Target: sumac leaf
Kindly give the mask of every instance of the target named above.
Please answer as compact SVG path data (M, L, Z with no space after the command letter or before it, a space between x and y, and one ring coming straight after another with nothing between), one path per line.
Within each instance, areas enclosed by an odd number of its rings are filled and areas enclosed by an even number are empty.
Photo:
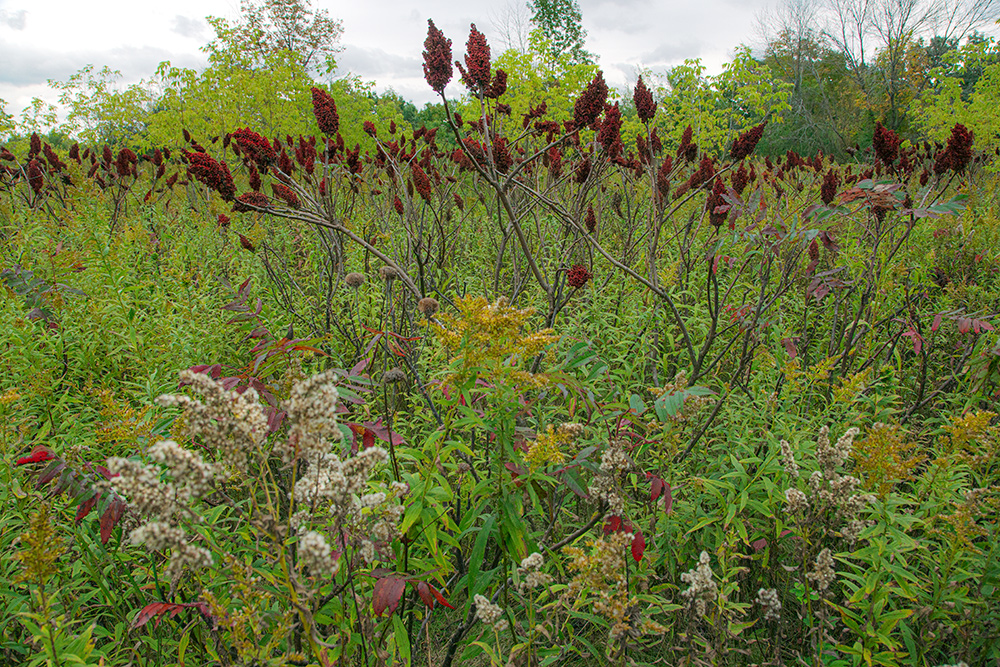
M384 576L375 582L373 594L373 610L376 616L380 616L387 610L391 616L397 608L406 585L406 579L393 576Z
M637 563L641 561L646 547L646 543L641 530L636 529L634 535L631 546L632 557Z
M15 465L23 465L48 461L55 459L55 456L51 449L41 445L36 445L32 450L31 454L21 458L16 461Z

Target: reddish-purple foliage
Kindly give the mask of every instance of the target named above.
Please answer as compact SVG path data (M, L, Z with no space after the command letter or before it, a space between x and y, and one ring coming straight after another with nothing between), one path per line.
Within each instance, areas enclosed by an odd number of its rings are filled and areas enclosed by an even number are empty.
M760 140L767 122L766 121L742 133L741 133L733 143L730 154L732 160L737 161L742 160L752 154L756 146Z
M493 155L496 168L499 173L506 173L513 164L513 159L509 151L508 142L505 137L497 137L493 143Z
M256 210L259 208L266 208L270 206L270 200L266 195L261 192L255 191L251 191L238 196L235 201L232 210L235 212L248 212Z
M255 164L258 169L265 170L275 161L276 155L271 143L265 138L247 127L236 130L230 135L244 155Z
M673 166L673 161L670 156L666 156L657 172L656 182L656 186L658 194L665 201L669 194L670 190L670 176Z
M325 91L316 87L311 87L313 111L320 129L325 134L331 137L337 134L339 127L339 117L335 102L331 95Z
M472 23L469 36L466 46L465 65L464 69L459 63L459 68L462 73L463 81L473 93L485 93L489 91L491 81L490 70L490 48L487 43L485 36Z
M498 69L494 71L492 81L488 90L483 95L488 98L496 99L503 95L507 89L507 84L508 74L502 69ZM500 110L499 104L497 109L499 114Z
M295 192L287 186L280 183L272 183L271 187L274 196L282 200L290 207L296 209L300 208L300 202Z
M43 152L47 161L54 172L60 172L68 166L63 162L48 144L44 144L43 148Z
M426 202L431 203L432 187L431 182L428 176L418 163L413 163L411 170L413 186L415 190Z
M934 171L937 175L949 170L958 173L963 172L972 158L972 144L975 136L963 124L956 124L953 128L945 149L939 153L935 161Z
M744 164L742 162L738 169L734 171L731 177L731 184L734 191L738 194L742 194L749 181L748 176L748 172Z
M232 201L235 195L236 188L228 167L224 161L217 161L206 153L185 151L185 156L189 164L189 171L193 177L221 195L225 201Z
M599 70L584 92L577 99L574 106L574 114L573 123L577 130L593 125L604 109L608 94L608 88L603 77L603 72Z
M434 91L442 94L446 85L453 76L451 40L446 38L440 30L436 28L432 20L428 20L428 35L424 43L425 49L423 53L424 62L423 67L425 79Z
M888 128L884 127L881 123L877 121L875 127L872 143L874 151L879 159L886 165L892 165L897 159L899 155L899 147L902 140L895 132Z
M697 144L692 141L693 133L692 128L689 124L683 132L681 141L676 153L678 157L683 159L688 162L692 162L696 159L698 150Z
M122 148L118 154L115 163L116 170L120 178L124 178L130 176L136 176L135 166L138 160L136 155L130 148Z
M709 221L712 226L719 228L727 218L728 210L717 214L716 208L726 204L723 196L725 189L722 179L716 180L713 188L706 200L706 209L709 214Z
M35 195L39 194L44 184L44 173L38 160L36 159L31 159L28 164L27 174L28 182Z
M621 124L621 116L618 103L611 105L605 105L605 113L604 118L597 136L598 141L604 149L609 160L615 160L623 149L622 143L620 138Z
M567 271L567 283L574 288L579 288L585 285L592 277L591 272L584 266L580 264L575 264Z
M831 167L824 177L821 187L821 200L827 205L831 205L836 195L840 179L838 175Z
M654 101L651 93L640 76L636 84L633 97L637 114L640 120L647 123L654 118L657 104Z

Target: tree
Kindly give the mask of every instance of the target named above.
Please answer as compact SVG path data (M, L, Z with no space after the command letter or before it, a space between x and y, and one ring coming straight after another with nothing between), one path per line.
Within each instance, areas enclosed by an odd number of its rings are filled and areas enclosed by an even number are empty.
M49 80L49 86L60 92L59 101L69 112L59 130L90 143L105 143L113 145L132 141L144 133L151 113L154 111L157 97L152 84L144 81L124 87L120 83L122 73L106 66L96 72L94 65L87 65L64 82Z
M341 21L332 19L326 10L313 11L310 0L241 0L241 18L234 24L223 18L207 17L216 32L216 39L205 47L211 58L217 52L235 49L244 56L246 66L253 69L263 67L274 53L284 51L294 54L294 61L308 72L326 71L331 72L335 67L334 55L343 49L338 43L343 31Z
M547 44L547 55L551 61L562 55L568 55L571 64L595 64L594 56L585 50L586 31L582 28L582 15L577 0L529 0L528 5L532 12L532 22L542 41Z
M6 112L6 101L0 98L0 140L4 139L15 132L15 128L14 117Z

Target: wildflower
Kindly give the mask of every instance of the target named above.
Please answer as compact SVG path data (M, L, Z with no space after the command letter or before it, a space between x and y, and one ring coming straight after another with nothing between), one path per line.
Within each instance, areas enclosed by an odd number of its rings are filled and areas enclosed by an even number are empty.
M757 603L763 608L765 620L779 620L782 606L778 597L776 589L768 589L762 588L758 590Z
M339 117L335 102L331 95L325 91L316 87L311 87L313 111L320 129L325 134L331 137L337 134L339 127Z
M574 288L579 288L585 285L592 278L592 274L584 265L576 264L567 273L567 281L570 286Z
M474 596L474 602L476 609L476 618L485 624L494 625L500 620L503 613L502 608L492 602L480 593Z
M552 580L552 576L540 571L544 563L544 557L538 552L534 552L529 556L522 560L520 566L517 571L521 581L519 585L519 591L522 595L532 589L549 584Z
M742 133L733 142L730 153L730 158L734 161L742 160L752 154L762 135L767 122L766 121Z
M575 166L574 173L574 181L578 184L582 184L586 182L589 176L591 169L591 164L589 158L585 157Z
M802 513L808 509L809 505L807 498L803 492L794 487L786 490L785 495L787 504L785 511L792 514Z
M703 617L707 611L708 604L713 603L718 599L719 593L718 586L714 580L714 576L710 566L710 557L706 551L702 551L700 555L698 565L691 570L681 575L682 582L687 583L689 588L681 592L681 596L687 601L689 608L693 608L698 617Z
M594 123L604 109L608 94L608 88L603 77L603 72L599 70L588 86L575 102L573 123L578 130L587 127Z
M418 311L427 318L431 318L438 312L440 305L438 301L431 297L424 297L417 304Z
M440 30L436 28L433 21L428 19L428 35L424 43L425 50L423 52L424 63L423 68L425 79L434 91L442 93L447 83L451 80L453 73L451 47L452 41L446 38Z
M699 165L699 169L694 172L690 177L688 182L691 189L696 188L705 183L710 181L714 177L715 173L714 164L711 157L704 155Z
M654 101L651 93L645 84L642 77L640 75L635 87L633 97L637 114L640 120L647 123L654 117L657 105Z
M322 534L311 530L300 537L298 543L298 555L303 565L314 575L320 576L336 574L339 569L339 561L333 561L331 548Z
M150 551L162 551L169 548L171 552L170 560L165 572L166 576L170 579L180 576L185 566L194 569L211 566L212 562L211 553L205 549L193 546L189 543L185 534L181 529L163 522L152 521L132 531L130 538L133 544L144 544Z
M67 165L63 162L61 160L52 148L46 143L43 147L43 153L50 166L55 172L59 172L66 168Z
M834 562L830 549L824 548L819 554L816 559L814 569L807 574L808 579L813 582L820 593L825 592L836 579L836 575L833 568Z
M785 472L791 477L796 478L799 476L799 467L796 462L790 445L786 440L782 439L780 442L780 449L781 457Z
M42 148L42 142L37 132L33 132L30 138L29 151L29 161L40 155ZM110 158L106 161L110 162Z
M657 173L656 182L657 193L665 201L669 194L670 188L670 176L673 166L673 159L668 155L663 161Z
M232 210L235 212L247 212L256 210L258 208L266 208L270 206L270 200L265 194L256 191L253 191L237 196L234 202Z

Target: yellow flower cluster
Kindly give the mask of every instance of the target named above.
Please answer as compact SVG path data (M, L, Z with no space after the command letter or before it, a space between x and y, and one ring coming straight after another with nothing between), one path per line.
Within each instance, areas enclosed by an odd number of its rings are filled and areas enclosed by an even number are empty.
M127 403L118 401L112 391L108 389L101 389L93 392L100 403L100 425L97 429L96 437L97 443L134 443L138 437L150 437L151 426L148 422L149 405L137 411L134 407Z
M579 424L565 423L555 429L552 425L548 425L545 432L539 435L536 440L529 445L526 459L533 469L550 465L562 464L566 457L562 448L569 445L582 433L583 428Z
M465 297L456 303L458 314L441 313L432 325L435 336L446 349L454 352L453 362L458 363L458 371L448 378L448 382L457 382L476 375L488 381L520 389L544 386L547 381L546 375L529 373L519 367L523 362L540 353L558 339L551 328L524 334L523 329L527 321L534 313L534 309L515 309L503 297L492 303L482 297Z
M864 487L884 498L896 483L912 479L912 472L926 457L913 451L918 443L905 441L903 430L897 425L877 423L868 432L867 437L854 445L854 453L855 469L863 481Z

